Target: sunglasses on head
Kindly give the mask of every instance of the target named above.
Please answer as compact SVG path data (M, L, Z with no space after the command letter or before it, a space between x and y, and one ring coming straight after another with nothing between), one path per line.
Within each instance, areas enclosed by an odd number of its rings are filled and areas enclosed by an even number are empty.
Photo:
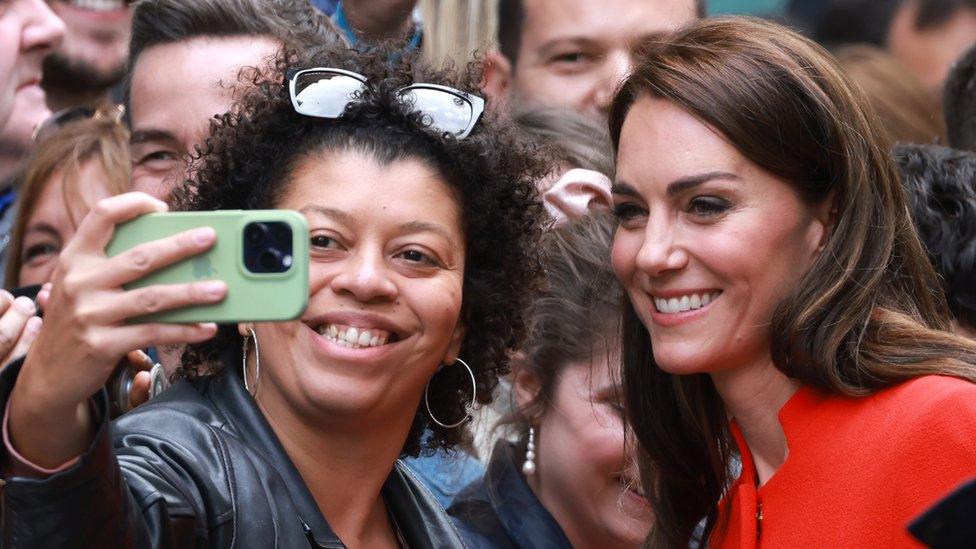
M56 112L35 127L31 137L34 142L41 142L69 123L80 120L97 119L110 119L115 123L121 123L125 110L124 105L114 105L96 109L88 107L73 107Z
M357 100L356 94L366 87L366 77L354 72L332 68L313 68L299 71L289 78L289 90L292 103L296 112L307 116L330 119L340 118L348 105ZM446 86L424 83L416 83L400 88L397 92L399 99L412 108L422 113L424 123L435 130L453 135L461 140L470 134L484 110L484 100L480 97Z

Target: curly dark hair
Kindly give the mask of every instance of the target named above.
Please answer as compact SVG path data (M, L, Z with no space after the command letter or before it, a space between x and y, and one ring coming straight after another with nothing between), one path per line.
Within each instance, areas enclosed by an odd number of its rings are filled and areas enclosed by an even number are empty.
M976 327L976 189L972 186L976 178L976 153L961 151L935 145L902 144L894 148L894 159L900 170L902 182L908 192L909 203L918 232L943 283L950 309L960 324L972 328Z
M240 76L254 84L229 113L216 118L212 135L192 164L192 178L175 191L173 201L182 210L254 209L274 208L285 192L292 172L307 156L327 151L360 151L385 164L408 158L420 159L439 172L453 188L463 214L466 254L461 318L467 329L460 353L475 371L479 404L489 404L499 377L509 370L509 352L521 342L525 331L524 310L541 277L538 243L543 216L534 183L551 169L549 160L507 120L487 113L463 141L426 127L421 113L411 110L396 98L398 88L416 82L439 84L477 94L482 65L477 61L460 70L450 66L436 68L385 50L363 51L333 47L309 51L280 53L272 68L250 68ZM294 111L286 84L289 72L311 67L331 67L354 71L366 77L369 84L338 120L302 116ZM213 340L187 348L176 377L192 377L240 362L242 341L235 326L224 325ZM431 379L430 404L435 416L450 421L465 416L464 404L470 400L470 378L463 368L445 368ZM466 428L445 429L430 421L420 401L418 411L402 453L417 456L422 449L451 449L469 437Z

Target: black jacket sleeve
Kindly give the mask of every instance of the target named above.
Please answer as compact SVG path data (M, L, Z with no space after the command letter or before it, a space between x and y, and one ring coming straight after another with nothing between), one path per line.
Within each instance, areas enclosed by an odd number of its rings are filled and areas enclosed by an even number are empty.
M107 396L103 391L90 401L98 423L95 437L88 449L71 468L43 479L16 477L5 479L2 495L2 546L11 548L110 547L191 547L211 544L207 515L207 505L197 482L210 473L205 466L195 471L185 466L196 461L182 449L155 436L144 438L133 432L113 442L113 425L107 420ZM0 373L0 410L4 410L22 365L16 362ZM220 482L221 474L205 479L207 483ZM7 463L10 458L3 446L2 462Z

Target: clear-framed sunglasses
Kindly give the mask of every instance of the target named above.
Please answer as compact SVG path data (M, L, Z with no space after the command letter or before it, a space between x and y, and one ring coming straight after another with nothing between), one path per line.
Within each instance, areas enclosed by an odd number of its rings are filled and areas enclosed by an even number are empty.
M416 83L400 88L397 92L398 97L412 109L421 112L426 125L438 131L448 133L461 140L470 134L484 111L484 100L480 97L446 86L424 83ZM341 117L347 105L356 100L356 94L364 89L367 79L363 76L354 72L333 68L314 68L298 71L289 78L289 92L294 109L301 114L313 117L332 119Z
M32 134L32 140L36 143L43 141L52 135L59 129L72 122L89 119L109 119L120 125L125 114L125 106L116 104L104 106L96 109L88 107L75 107L62 110L51 115L35 127Z

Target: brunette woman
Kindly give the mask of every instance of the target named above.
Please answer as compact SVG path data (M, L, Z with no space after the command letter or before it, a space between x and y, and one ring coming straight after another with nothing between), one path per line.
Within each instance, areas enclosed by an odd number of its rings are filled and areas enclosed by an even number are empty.
M105 108L89 115L80 111L66 112L63 117L80 116L84 118L70 121L42 136L25 169L23 180L18 191L17 213L12 232L5 281L6 286L11 288L47 283L53 274L59 253L73 236L80 222L95 203L104 198L125 192L129 189L132 166L129 150L129 133L119 119L122 111L116 108Z
M889 147L863 96L824 50L782 26L750 19L718 19L694 23L663 42L649 45L613 102L610 131L618 154L614 201L619 223L613 246L613 265L631 300L624 317L624 368L628 407L643 455L642 473L657 521L650 538L652 547L686 546L703 518L705 540L710 547L896 547L913 543L905 529L911 519L976 471L976 346L951 332L939 284L911 223L904 193L888 155ZM741 475L732 476L734 457L741 457Z
M634 463L625 438L619 366L618 314L621 291L608 262L612 224L605 216L586 218L546 233L543 243L547 288L536 296L529 313L531 336L513 366L515 411L502 425L515 433L515 444L504 438L495 444L485 476L458 495L449 510L469 545L476 548L636 548L650 530L650 509L639 488Z
M94 547L455 547L462 543L443 509L397 458L427 447L451 449L462 439L471 401L487 402L511 348L523 334L522 309L539 273L534 256L539 212L532 183L547 169L507 124L482 115L475 70L457 75L390 60L389 52L315 51L282 57L271 77L261 77L235 110L222 118L191 181L176 197L184 207L198 210L276 208L299 210L308 218L311 255L309 307L297 321L241 324L235 326L130 324L125 320L151 311L222 300L229 290L220 280L126 291L123 285L165 265L208 249L216 239L212 228L197 229L108 258L103 251L116 225L143 213L165 210L164 204L140 193L125 194L98 202L59 259L43 329L22 367L11 366L0 379L0 406L7 410L2 545L13 547L87 546ZM105 396L97 392L121 357L131 348L190 342L177 384L112 425L105 421Z

